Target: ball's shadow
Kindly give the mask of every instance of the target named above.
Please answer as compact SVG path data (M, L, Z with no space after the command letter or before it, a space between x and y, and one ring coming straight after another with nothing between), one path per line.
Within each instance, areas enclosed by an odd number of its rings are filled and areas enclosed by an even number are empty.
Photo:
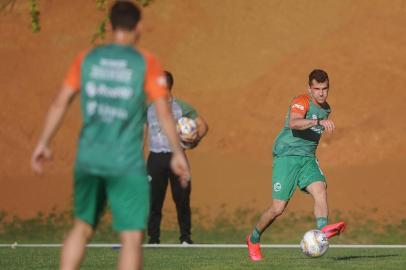
M337 261L345 260L362 259L369 258L373 259L377 259L389 257L396 257L400 255L398 254L387 254L383 255L375 255L357 256L348 256L334 257L330 259Z

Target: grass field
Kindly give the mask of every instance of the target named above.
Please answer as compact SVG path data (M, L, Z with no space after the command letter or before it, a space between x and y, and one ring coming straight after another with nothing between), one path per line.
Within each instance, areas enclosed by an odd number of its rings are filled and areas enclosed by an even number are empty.
M182 269L216 269L306 269L312 270L319 269L353 269L362 270L383 269L387 270L398 269L406 270L406 249L357 249L331 248L324 257L316 259L310 259L301 254L299 248L288 249L268 248L263 250L266 259L258 263L252 263L248 258L246 250L241 248L164 248L145 248L145 269L159 270ZM9 217L4 213L0 212L0 244L11 244L15 242L22 244L40 244L51 243L60 244L71 225L71 213L53 213L46 215L39 214L36 218L24 220L14 217ZM358 216L341 217L336 212L335 217L348 221L348 228L344 234L331 240L330 244L405 244L406 234L406 219L394 224L388 222L377 223ZM250 232L252 224L259 217L245 214L251 211L240 211L232 216L221 215L216 219L211 221L212 226L204 227L199 224L211 223L195 214L193 230L193 238L197 244L218 244L223 243L242 244L246 234ZM59 248L31 248L18 246L15 250L9 247L0 248L0 270L29 269L58 269ZM262 244L298 244L304 232L314 227L314 218L310 215L296 215L292 213L279 220L262 238ZM110 248L89 248L86 259L83 264L81 269L115 269L118 251ZM117 243L118 239L107 220L98 230L91 243ZM179 232L176 225L163 229L161 239L163 243L178 243Z
M10 244L15 242L30 244L53 243L57 244L62 242L66 233L72 227L72 211L59 212L55 211L47 214L38 213L36 217L28 219L22 219L8 215L0 210L0 244ZM196 243L203 244L228 243L237 244L244 242L245 235L252 231L252 225L258 220L259 214L252 209L240 209L232 214L220 213L216 218L210 219L201 214L199 209L193 209L192 234L193 239ZM334 222L344 219L347 223L347 228L344 234L339 237L333 239L331 244L406 244L406 219L393 223L386 221L379 222L367 219L360 213L345 216L338 212L331 213L336 218L329 221ZM299 214L290 212L277 221L261 238L263 243L272 244L298 244L305 231L314 228L315 223L311 211L307 213ZM110 222L107 216L98 229L92 241L94 243L116 243L118 239L117 234L112 231ZM175 214L171 217L165 216L165 221L171 220L173 222L162 227L161 243L179 243L179 233Z
M280 270L295 269L311 270L322 269L353 269L360 270L383 269L388 270L397 269L402 270L406 269L406 249L353 249L331 248L324 257L315 259L308 258L301 254L300 249L281 249L277 248L263 249L265 259L257 264L249 261L245 249L187 248L146 248L144 252L144 269L152 269L179 270L183 269L206 270L211 269L215 270L226 269L234 270L241 269L276 269ZM58 269L59 248L0 248L0 269L8 270L37 269ZM87 253L87 257L83 264L81 269L95 269L102 270L115 268L118 251L110 248L90 248Z

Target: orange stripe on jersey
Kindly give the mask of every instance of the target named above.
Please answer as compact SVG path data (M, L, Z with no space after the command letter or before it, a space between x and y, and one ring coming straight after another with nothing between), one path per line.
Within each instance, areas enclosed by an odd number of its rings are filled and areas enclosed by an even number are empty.
M166 98L168 96L168 92L166 80L163 69L159 61L152 54L142 50L141 52L146 62L146 68L145 83L144 88L150 102L162 97Z
M81 71L81 67L83 60L87 54L89 50L84 50L77 55L70 67L64 79L63 84L63 85L71 88L75 90L75 91L79 91L80 89Z
M293 99L291 106L290 112L297 113L303 116L305 116L305 115L309 109L309 96L305 94L303 95L301 95Z

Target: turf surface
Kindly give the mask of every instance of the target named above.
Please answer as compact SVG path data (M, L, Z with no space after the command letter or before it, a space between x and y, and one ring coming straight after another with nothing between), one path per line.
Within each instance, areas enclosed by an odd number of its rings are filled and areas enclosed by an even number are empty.
M324 257L315 259L306 258L298 249L262 249L265 257L263 261L256 263L249 261L245 249L172 248L146 248L144 252L144 269L160 270L159 269L172 270L191 269L195 270L222 269L276 269L280 270L297 269L309 270L324 269L354 269L358 270L385 269L406 269L406 249L330 249ZM20 269L58 269L59 248L0 248L0 269L9 270ZM108 248L89 248L81 269L96 269L100 270L109 269L115 269L118 251Z

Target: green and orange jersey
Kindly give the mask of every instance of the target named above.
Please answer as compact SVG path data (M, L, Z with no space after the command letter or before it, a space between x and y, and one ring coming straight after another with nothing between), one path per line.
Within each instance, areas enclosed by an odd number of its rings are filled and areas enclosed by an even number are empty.
M326 103L321 106L314 101L309 95L305 94L294 98L290 105L285 121L284 127L279 134L276 139L273 146L273 156L315 156L316 151L319 141L324 130L323 126L316 126L303 130L294 130L289 127L290 113L293 112L302 115L304 119L327 119L331 111L330 106Z
M92 49L81 53L76 57L65 78L64 85L80 92L83 122L78 145L76 163L76 167L88 172L105 176L112 176L124 174L130 171L145 170L145 162L143 156L143 130L146 118L147 99L151 102L159 98L166 98L168 94L165 77L160 63L152 54L141 52L131 46L125 46L114 44L110 44Z

